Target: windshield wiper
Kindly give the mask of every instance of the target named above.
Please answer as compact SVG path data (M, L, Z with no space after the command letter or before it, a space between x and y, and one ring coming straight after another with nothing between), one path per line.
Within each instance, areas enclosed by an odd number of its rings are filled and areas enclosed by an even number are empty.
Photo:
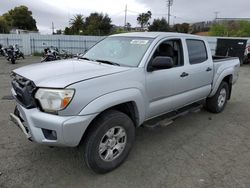
M88 58L80 56L76 57L79 59L81 59L91 61L93 61Z
M107 64L119 66L121 65L118 63L113 62L106 60L96 60L94 61Z

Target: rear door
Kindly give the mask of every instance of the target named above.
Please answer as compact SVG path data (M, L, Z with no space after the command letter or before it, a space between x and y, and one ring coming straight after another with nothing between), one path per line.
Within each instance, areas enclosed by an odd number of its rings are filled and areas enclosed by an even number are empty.
M195 102L203 99L207 97L211 91L211 87L213 76L213 64L210 50L208 53L207 49L209 49L208 44L202 40L185 38L183 40L184 52L185 65L183 71L187 75L183 78L181 74L178 81L176 84L178 91L178 95L174 96L172 102L172 107L174 111L179 108Z
M187 50L186 53L186 58L187 62L186 69L190 77L190 78L187 82L188 85L190 90L194 90L196 91L197 99L200 98L206 98L209 93L211 89L214 68L211 55L211 52L206 51L209 49L207 44L202 40L196 39L186 39L185 42L185 46Z

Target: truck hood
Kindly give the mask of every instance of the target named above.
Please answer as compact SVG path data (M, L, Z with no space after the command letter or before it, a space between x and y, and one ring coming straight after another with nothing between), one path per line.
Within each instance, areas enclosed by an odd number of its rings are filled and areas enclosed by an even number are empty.
M87 80L104 76L121 72L125 71L129 69L128 67L122 67L105 64L103 64L96 62L78 59L70 59L66 60L62 60L51 62L42 63L34 64L22 67L14 70L13 72L30 80L34 82L36 86L40 87L63 88L67 86L76 82Z

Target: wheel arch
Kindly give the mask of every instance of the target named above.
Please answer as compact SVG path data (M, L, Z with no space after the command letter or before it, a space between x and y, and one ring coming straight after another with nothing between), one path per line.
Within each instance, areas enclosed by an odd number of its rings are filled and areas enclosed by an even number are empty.
M223 81L227 83L228 83L229 89L228 101L231 97L232 86L233 78L233 74L230 72L228 72L224 74L219 77L214 84L214 86L211 93L210 93L209 97L210 97L214 96L220 85Z
M134 89L130 89L122 90L110 93L102 96L96 99L91 102L85 107L82 110L80 114L81 115L93 114L97 114L95 118L90 122L87 128L83 134L80 144L81 143L83 142L92 126L91 126L95 121L95 120L99 117L105 112L109 111L110 110L116 110L124 113L130 117L136 127L140 126L141 125L145 118L145 105L144 101L143 96L139 90L132 88Z
M79 141L79 145L84 142L84 141L87 137L88 133L89 133L93 126L92 126L97 119L103 114L108 111L115 110L119 111L129 116L133 122L135 127L138 127L140 125L139 118L139 114L138 109L135 102L133 101L127 101L129 102L122 103L108 108L101 112L94 118L93 119L90 123L86 129L83 134L80 143Z
M225 77L224 77L222 81L226 82L228 84L229 88L229 94L227 99L230 100L231 97L232 87L233 75L231 74L229 75L228 75Z

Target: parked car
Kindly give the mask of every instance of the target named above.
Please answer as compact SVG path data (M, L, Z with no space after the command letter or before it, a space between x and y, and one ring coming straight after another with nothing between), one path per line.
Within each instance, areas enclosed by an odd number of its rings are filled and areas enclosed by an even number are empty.
M248 44L245 50L243 61L243 64L249 64L250 62L250 44Z
M121 165L127 157L135 139L135 128L143 125L152 126L160 119L168 117L163 123L168 122L180 115L195 108L205 102L206 107L210 112L217 113L222 112L231 96L232 86L238 78L240 63L239 58L232 58L212 57L208 43L201 37L185 34L157 32L137 32L109 36L95 45L82 56L74 59L62 60L50 63L37 64L19 68L12 72L12 91L17 103L15 112L10 114L11 119L20 127L27 138L35 142L51 146L65 146L74 147L79 146L81 157L92 170L98 173L105 173L111 171Z

